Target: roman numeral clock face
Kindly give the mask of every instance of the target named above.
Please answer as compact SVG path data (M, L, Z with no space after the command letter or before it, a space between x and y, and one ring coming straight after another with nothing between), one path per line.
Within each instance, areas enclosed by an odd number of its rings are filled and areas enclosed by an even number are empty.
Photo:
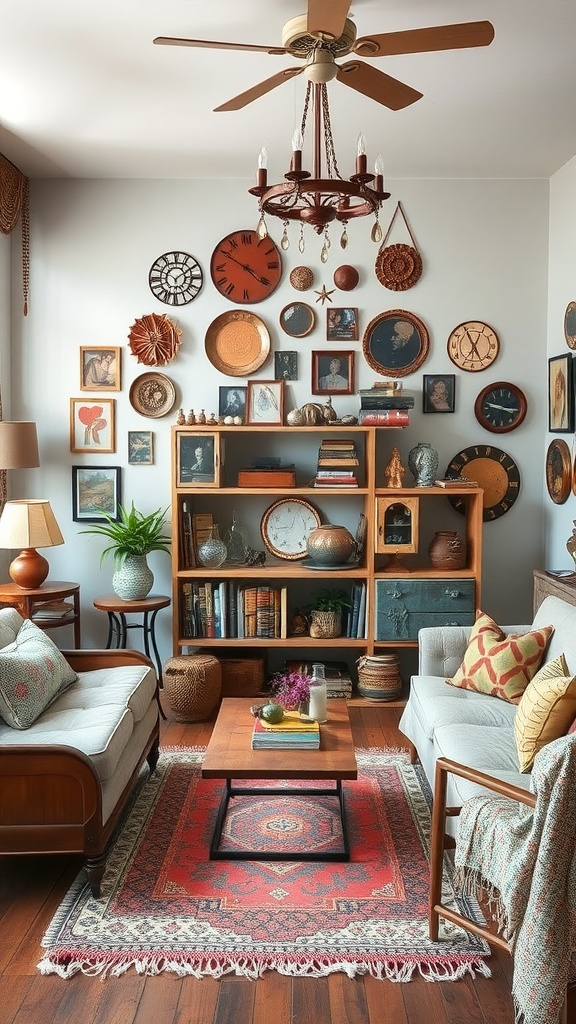
M262 301L272 294L280 282L282 268L280 252L269 236L262 239L253 230L244 230L232 233L220 241L212 254L210 270L213 284L220 293L231 301L240 304L248 304Z
M198 262L189 254L179 251L171 251L159 256L152 265L149 272L149 285L152 292L160 301L168 305L177 306L188 304L196 297L202 287L203 279L203 272Z
M465 448L452 459L446 470L446 477L462 476L474 481L483 489L483 522L492 521L504 515L516 501L520 488L520 475L517 465L509 454L491 445L478 444ZM449 496L450 502L455 509L464 515L466 511L466 502L463 496Z

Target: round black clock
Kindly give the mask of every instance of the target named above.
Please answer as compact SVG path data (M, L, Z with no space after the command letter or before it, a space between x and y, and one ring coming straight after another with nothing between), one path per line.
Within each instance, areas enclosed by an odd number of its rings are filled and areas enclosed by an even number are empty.
M524 419L527 409L527 400L521 389L512 383L500 381L486 386L478 395L476 399L474 409L477 420L486 429L494 433L503 433L511 431L520 425Z
M478 444L467 447L454 456L444 473L447 478L461 476L474 481L483 489L483 521L489 521L499 518L507 512L517 499L520 488L520 475L517 465L509 454L491 445ZM466 510L466 497L461 495L448 498L455 509L464 514Z
M189 254L179 251L171 251L159 256L151 266L149 274L149 285L152 292L161 302L173 306L178 306L188 304L198 295L203 283L203 272L197 260Z

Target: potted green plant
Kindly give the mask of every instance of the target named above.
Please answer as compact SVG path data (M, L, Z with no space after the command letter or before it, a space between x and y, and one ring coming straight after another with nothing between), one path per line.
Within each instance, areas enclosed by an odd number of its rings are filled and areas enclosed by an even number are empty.
M111 543L103 550L100 560L101 565L109 554L113 555L116 568L112 578L112 586L118 596L126 600L139 600L147 596L151 589L154 581L154 576L147 563L146 556L153 551L161 551L170 554L170 537L162 532L167 520L168 509L159 509L147 515L137 510L133 501L129 512L119 504L118 508L119 520L112 518L109 514L102 512L105 523L100 523L79 532L89 534L96 534L108 538Z
M333 638L341 636L342 620L342 611L351 607L349 596L343 589L331 589L325 588L318 592L310 608L310 636L318 638Z

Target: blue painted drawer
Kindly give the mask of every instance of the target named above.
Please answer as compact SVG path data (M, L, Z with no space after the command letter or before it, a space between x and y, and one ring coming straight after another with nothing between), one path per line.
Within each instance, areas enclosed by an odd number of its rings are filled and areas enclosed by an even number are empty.
M417 640L418 630L426 626L455 625L472 625L475 618L475 579L393 579L375 580L376 640Z

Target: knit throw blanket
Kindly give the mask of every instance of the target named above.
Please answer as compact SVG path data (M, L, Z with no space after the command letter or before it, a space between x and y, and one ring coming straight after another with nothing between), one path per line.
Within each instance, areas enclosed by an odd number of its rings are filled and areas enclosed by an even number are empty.
M465 892L473 892L478 884L484 885L495 910L501 932L510 944L514 959L512 992L519 1020L529 1024L558 1024L568 981L574 979L576 940L576 734L553 741L539 752L534 763L531 786L536 798L534 810L507 798L478 796L466 802L460 816L455 857L458 884Z

